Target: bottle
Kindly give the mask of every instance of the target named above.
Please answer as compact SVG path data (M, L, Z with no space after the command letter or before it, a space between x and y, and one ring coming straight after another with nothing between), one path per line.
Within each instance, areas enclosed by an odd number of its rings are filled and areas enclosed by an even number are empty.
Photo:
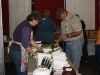
M50 74L51 75L53 75L54 74L53 69Z
M50 74L50 75L54 75L54 70L52 70Z
M66 68L66 70L65 75L73 75L73 73L72 68Z
M62 75L69 75L69 72L71 75L70 71L71 73L72 71L72 75L76 75L76 70L68 64L66 64L63 68L63 70ZM66 74L67 72L68 74Z
M42 60L41 65L37 68L41 67L42 69L44 66L44 62L46 61L46 57L45 56Z
M46 66L46 64L48 60L47 56L46 58L43 65L44 69Z
M47 56L44 67L45 67L46 69L47 65L49 58Z
M49 59L46 65L46 67L47 69L50 64L51 60Z
M70 64L66 64L63 68L63 71L65 71L67 70L65 69L70 67Z
M47 67L49 70L52 64L52 61L51 60Z
M50 62L50 58L48 58L48 60L46 64L45 65L46 69L47 67Z
M43 65L46 58L45 56L42 60L41 65Z

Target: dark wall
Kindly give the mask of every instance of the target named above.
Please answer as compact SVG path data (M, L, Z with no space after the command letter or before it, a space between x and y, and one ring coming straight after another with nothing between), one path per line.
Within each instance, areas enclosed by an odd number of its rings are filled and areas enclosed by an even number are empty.
M9 8L8 1L9 0L1 0L2 2L2 12L3 24L3 35L5 35L9 36L9 10L8 6Z
M34 0L35 4L33 5L35 6L34 9L40 12L42 16L42 12L45 10L49 10L50 12L50 18L54 20L55 21L57 26L60 26L60 22L62 22L60 20L56 20L56 12L57 8L64 8L64 0Z
M35 10L36 10L40 12L42 15L42 12L45 10L49 10L51 13L50 19L51 18L55 21L57 26L60 26L60 21L58 20L56 20L56 12L57 8L62 7L63 9L64 5L64 0L34 0L35 4L34 3L35 8L34 6ZM1 0L2 2L2 7L3 21L3 34L9 36L9 6L8 8L9 4L8 6L8 0ZM95 28L98 29L99 25L100 27L99 20L99 0L95 0L95 10L96 8L95 13Z
M99 0L95 0L95 27L97 30L100 26L99 19Z
M64 8L64 0L34 0L35 5L34 3L34 9L40 12L41 16L42 15L44 10L46 10L50 11L50 18L55 22L57 26L60 26L61 24L61 20L57 20L56 17L56 12L57 8ZM35 33L37 28L36 27L32 30L34 30L34 35Z

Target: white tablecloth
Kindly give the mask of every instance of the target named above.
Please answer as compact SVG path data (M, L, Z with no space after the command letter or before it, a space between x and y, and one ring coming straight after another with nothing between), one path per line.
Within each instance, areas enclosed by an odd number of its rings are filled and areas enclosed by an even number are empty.
M29 58L28 71L29 75L32 75L33 71L37 68L36 62L34 58L35 57L30 56ZM74 68L75 68L71 62L70 63L69 59L67 59L68 63ZM75 69L77 73L77 74L75 75L83 75L79 73L78 73L79 72ZM62 73L57 73L59 74L53 74L56 75L62 75Z

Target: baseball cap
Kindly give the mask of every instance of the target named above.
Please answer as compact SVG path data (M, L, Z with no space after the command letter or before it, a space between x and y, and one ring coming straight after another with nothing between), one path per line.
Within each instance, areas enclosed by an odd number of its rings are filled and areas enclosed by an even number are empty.
M63 8L58 8L56 14L57 12L57 19L60 19L60 15L65 11L67 11Z

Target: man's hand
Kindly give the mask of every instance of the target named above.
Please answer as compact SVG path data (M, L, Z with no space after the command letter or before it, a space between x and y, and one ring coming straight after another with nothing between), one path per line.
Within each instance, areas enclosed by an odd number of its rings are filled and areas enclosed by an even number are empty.
M61 38L62 40L66 40L68 37L65 35L61 35Z
M65 35L60 35L60 37L59 37L61 41L66 40L68 37Z
M58 47L59 44L56 42L54 45L54 47Z
M42 48L40 47L36 48L39 50L42 50Z

